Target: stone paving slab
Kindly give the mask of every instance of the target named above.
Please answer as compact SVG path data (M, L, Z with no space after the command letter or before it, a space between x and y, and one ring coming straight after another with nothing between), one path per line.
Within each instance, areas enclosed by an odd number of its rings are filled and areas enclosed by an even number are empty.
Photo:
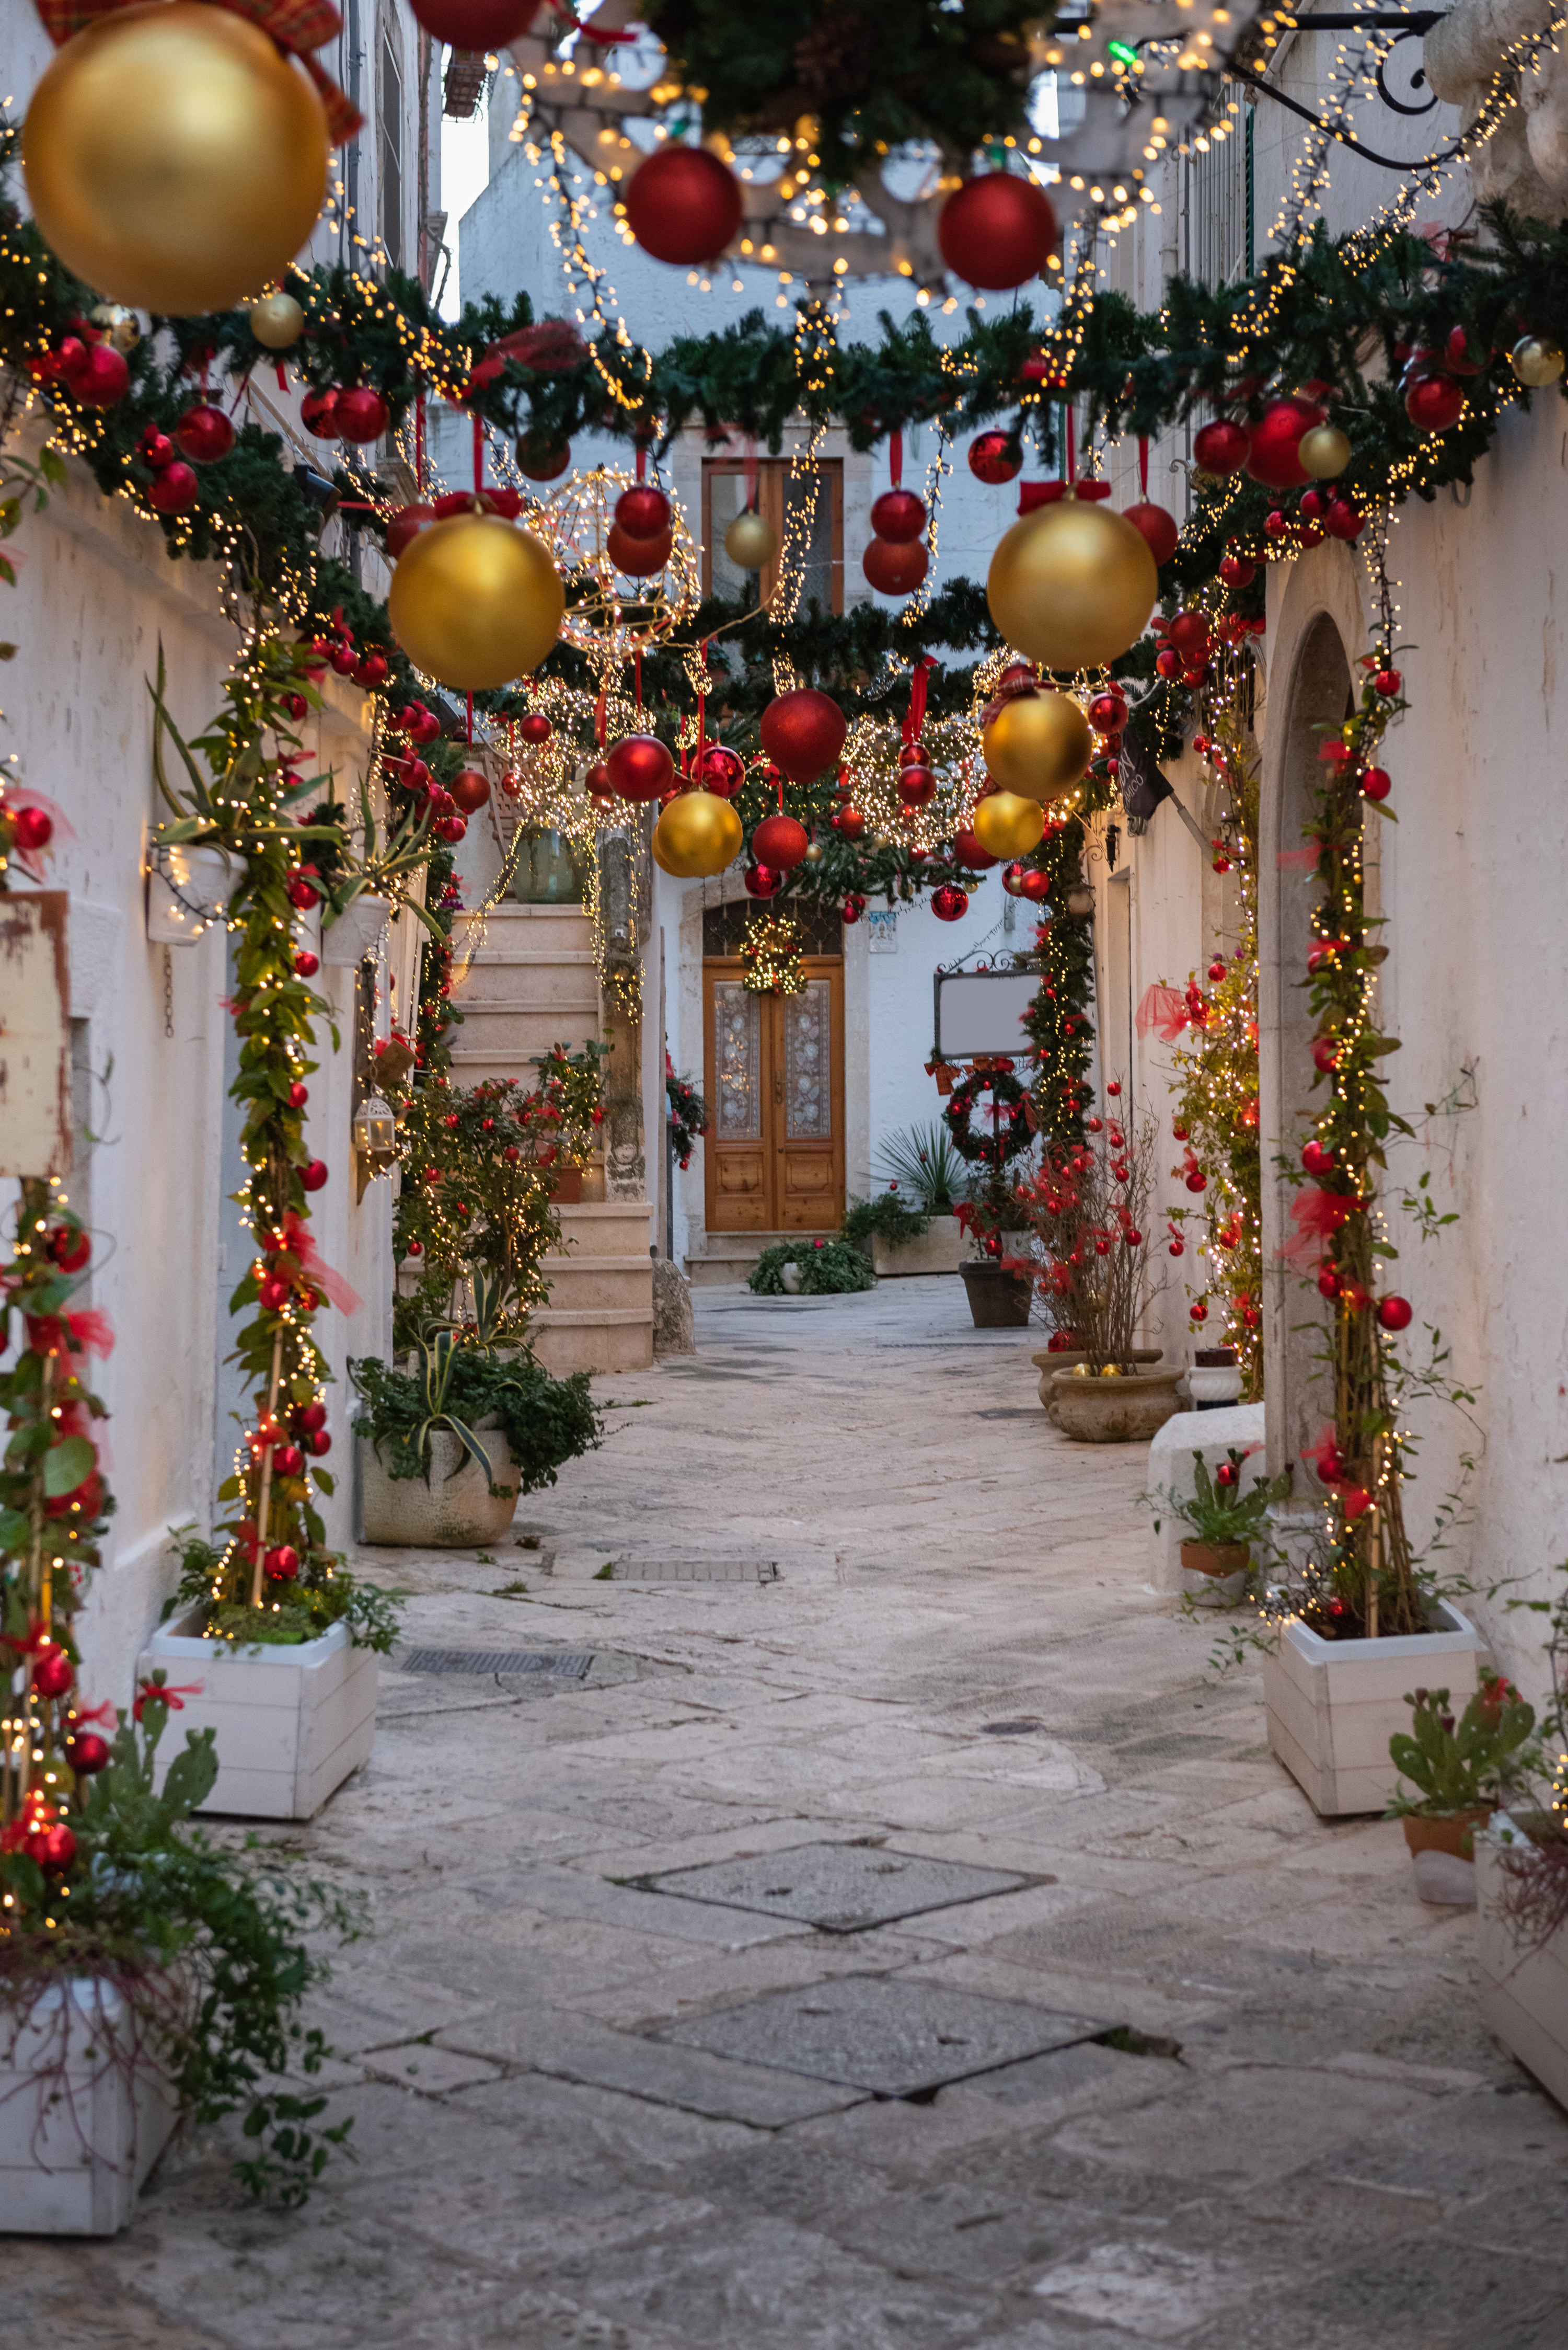
M780 1852L666 1873L645 1880L652 1891L805 1922L830 1932L846 1933L1023 1887L1029 1880L1014 1874L898 1852L883 1845L832 1842L804 1845Z
M835 1982L784 1991L663 2029L660 2038L851 2085L888 2097L909 2097L1050 2049L1095 2037L1115 2027L1113 2022L1062 2014L933 1984L873 1976L852 1976Z

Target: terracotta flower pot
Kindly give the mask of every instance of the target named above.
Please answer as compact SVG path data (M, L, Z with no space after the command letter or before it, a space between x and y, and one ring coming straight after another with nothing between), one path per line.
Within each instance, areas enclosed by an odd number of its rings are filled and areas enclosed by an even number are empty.
M1407 1844L1413 1856L1427 1851L1439 1851L1469 1862L1474 1858L1474 1837L1476 1829L1490 1816L1492 1805L1484 1804L1456 1812L1438 1814L1405 1814L1402 1823Z
M1250 1545L1242 1542L1216 1544L1189 1539L1180 1544L1180 1562L1184 1570L1217 1577L1225 1577L1244 1572L1250 1564Z
M583 1169L579 1164L561 1163L552 1170L553 1180L550 1197L553 1201L563 1205L581 1204L583 1191Z

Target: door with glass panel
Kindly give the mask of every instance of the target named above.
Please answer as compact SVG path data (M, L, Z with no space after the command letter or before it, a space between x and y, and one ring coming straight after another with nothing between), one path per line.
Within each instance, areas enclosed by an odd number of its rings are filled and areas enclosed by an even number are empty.
M742 987L741 960L725 956L704 962L705 1062L710 1125L704 1142L707 1228L711 1232L836 1231L844 1207L842 961L836 958L805 958L804 990L788 997L758 996Z

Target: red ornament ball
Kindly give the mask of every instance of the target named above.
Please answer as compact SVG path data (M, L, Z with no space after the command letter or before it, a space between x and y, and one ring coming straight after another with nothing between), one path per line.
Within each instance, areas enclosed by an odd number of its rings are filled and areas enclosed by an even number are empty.
M622 493L617 501L614 512L615 525L625 536L637 539L656 539L670 534L672 526L671 508L668 497L654 485L639 484Z
M781 813L768 817L757 826L752 838L753 854L761 868L782 875L802 862L810 844L807 831L795 818Z
M35 806L26 806L12 810L14 839L18 849L24 853L34 854L47 846L52 837L53 823L47 811Z
M675 764L667 745L651 734L636 734L624 737L609 753L605 763L609 787L621 798L635 803L652 803L671 787Z
M1186 1187L1190 1192L1200 1193L1207 1189L1207 1177L1201 1170L1195 1169L1185 1178Z
M745 779L744 764L739 754L728 746L714 743L704 750L701 764L701 779L705 788L722 798L731 799L741 790Z
M1218 419L1202 427L1193 440L1193 453L1196 463L1204 472L1221 476L1235 473L1247 464L1251 450L1251 439L1247 430L1232 419Z
M108 1742L95 1731L82 1731L75 1734L67 1741L66 1749L67 1759L74 1772L79 1776L92 1776L104 1768L109 1762L110 1751Z
M1038 868L1031 868L1025 869L1017 893L1030 902L1042 903L1048 899L1050 886L1049 877Z
M148 504L160 515L175 515L190 511L197 503L199 492L196 473L190 464L176 460L159 471L147 492Z
M1022 469L1023 458L1017 443L1005 432L992 429L978 435L968 451L968 463L972 474L984 484L992 486L1002 485L1015 478Z
M338 392L335 388L307 391L301 400L301 420L306 429L313 436L327 440L337 439L338 432L336 418Z
M616 524L612 524L606 541L607 553L618 570L627 577L634 578L652 577L662 571L670 561L673 545L672 533L667 531L655 537L642 538L629 536Z
M351 443L365 444L380 438L388 428L389 413L387 404L380 395L370 387L356 386L339 390L337 397L335 424L338 437Z
M1302 1162L1304 1171L1314 1178L1321 1178L1332 1172L1336 1163L1334 1151L1314 1138L1307 1141L1302 1150Z
M1450 376L1440 374L1418 375L1403 387L1406 412L1418 432L1434 436L1447 432L1459 421L1466 404L1463 387Z
M1189 1307L1189 1318L1192 1322L1200 1324L1208 1319L1208 1307L1206 1303L1200 1298Z
M308 1101L308 1088L303 1082L296 1081L289 1087L287 1098L290 1106L296 1108L303 1108Z
M47 1252L51 1259L61 1270L71 1273L80 1270L89 1260L92 1246L88 1233L68 1224L61 1224L48 1234Z
M1227 1461L1218 1465L1215 1471L1215 1483L1228 1488L1238 1484L1238 1471L1232 1462Z
M1408 1326L1413 1317L1413 1310L1407 1300L1397 1295L1390 1294L1382 1299L1377 1305L1377 1320L1383 1328L1390 1332L1400 1332Z
M267 1550L264 1562L265 1574L275 1580L291 1580L297 1575L300 1565L299 1555L293 1544L285 1544Z
M1324 527L1328 535L1346 543L1353 542L1365 528L1366 518L1346 499L1335 498L1329 503L1324 518Z
M857 894L852 894L840 909L840 919L843 925L851 926L858 922L864 913L867 900Z
M851 806L842 809L836 820L836 827L845 841L857 843L864 837L866 830L865 816L857 810Z
M515 445L515 457L520 471L530 480L546 482L558 478L567 468L571 461L571 447L567 440L536 430L521 435Z
M457 806L465 816L476 813L490 798L490 780L479 770L464 768L458 771L450 780L446 788Z
M1311 1049L1314 1067L1322 1074L1331 1073L1337 1067L1339 1056L1339 1043L1334 1037L1324 1035L1314 1040Z
M297 1409L293 1415L296 1426L304 1432L313 1434L320 1431L327 1423L327 1412L326 1403L317 1400Z
M275 1473L285 1478L296 1478L304 1471L304 1453L297 1445L289 1444L278 1447L274 1453Z
M1089 702L1086 712L1090 725L1097 733L1106 736L1117 735L1125 731L1128 716L1127 705L1120 694L1113 691L1106 691L1094 695Z
M763 712L760 728L763 749L786 778L795 783L808 783L837 762L847 731L842 712L828 696L813 689L799 688L776 697Z
M923 764L912 764L902 768L897 788L900 803L907 808L917 809L929 804L936 793L937 780L933 773Z
M626 190L625 213L637 243L651 256L671 265L684 266L716 260L740 229L743 209L741 184L720 159L704 148L672 142L655 150L639 167Z
M539 746L550 740L554 731L551 720L542 712L529 712L516 723L519 740L532 747Z
M1027 870L1020 862L1014 861L1006 867L1002 877L1003 890L1011 896L1017 897L1023 895L1023 884Z
M600 802L607 802L615 795L607 764L600 760L588 769L585 781L586 790L589 797Z
M318 1159L311 1160L300 1172L300 1180L303 1188L308 1192L313 1192L324 1187L328 1180L329 1171L326 1162Z
M301 950L294 958L294 972L302 979L308 979L316 975L319 968L319 959L315 953L307 950Z
M933 892L930 902L933 912L940 921L952 922L961 919L968 910L969 900L967 893L955 884L948 883L940 886Z
M1124 518L1144 537L1158 566L1162 566L1170 560L1176 550L1179 536L1179 527L1174 516L1157 504L1142 500L1124 511Z
M457 845L466 835L466 821L462 816L451 815L442 817L431 827L447 845Z
M41 1867L63 1870L70 1866L77 1853L77 1840L71 1829L62 1822L36 1830L26 1839L26 1849L29 1856Z
M31 1676L32 1687L38 1695L47 1699L57 1699L69 1692L75 1682L75 1669L69 1657L63 1648L52 1646L40 1652L34 1665Z
M1277 491L1303 486L1312 478L1301 463L1299 452L1303 434L1321 421L1321 411L1304 400L1289 397L1272 401L1251 429L1246 470L1253 479Z
M986 849L970 827L962 827L954 834L953 849L955 861L972 871L980 872L997 865L1001 860Z
M783 876L781 872L762 864L753 864L745 868L742 876L743 885L748 894L755 899L765 899L776 895L782 885Z
M537 9L521 0L410 0L415 17L433 37L456 48L471 51L499 50L525 31Z
M90 346L80 361L68 371L67 381L72 394L83 404L104 408L116 404L129 389L129 370L126 359L119 350L106 342Z
M866 549L862 559L865 577L878 593L889 596L908 596L921 585L929 568L929 551L919 540L909 543L896 543L875 537Z
M1376 802L1380 802L1387 797L1392 789L1392 779L1388 772L1377 766L1367 769L1362 778L1361 787L1364 796Z
M1242 589L1251 584L1256 575L1256 567L1250 559L1231 553L1222 559L1219 567L1219 576L1222 583L1232 589Z
M186 411L175 424L172 436L182 454L194 463L211 463L226 456L234 445L235 434L228 416L220 409L204 402Z
M1050 203L1033 179L995 171L968 182L949 197L938 217L937 234L943 259L952 274L981 290L1003 291L1023 286L1041 274L1057 240L1057 222Z
M1397 698L1402 691L1402 675L1397 670L1388 669L1378 671L1374 681L1376 690L1379 695L1387 698Z
M898 545L906 545L918 539L926 527L928 517L925 503L911 491L899 487L889 490L877 497L870 510L871 529L879 539Z

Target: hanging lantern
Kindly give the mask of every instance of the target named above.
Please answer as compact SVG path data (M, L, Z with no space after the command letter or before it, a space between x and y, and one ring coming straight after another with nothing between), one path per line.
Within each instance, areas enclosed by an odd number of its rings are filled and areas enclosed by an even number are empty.
M983 796L976 806L970 828L984 848L995 858L1019 858L1038 845L1044 829L1044 809L1036 799L1000 790Z
M366 1098L355 1115L351 1128L354 1149L369 1176L372 1179L389 1171L399 1161L395 1116L389 1105L374 1092Z
M780 551L777 533L755 508L747 507L732 521L725 532L723 543L726 555L742 571L759 572L775 561Z
M185 316L225 310L281 273L311 234L327 186L328 130L323 102L311 84L259 26L201 0L164 0L164 5L115 10L74 36L47 64L29 104L22 142L27 192L39 233L67 268L111 301L164 315Z
M698 789L679 793L662 811L653 834L652 855L663 870L678 878L709 878L722 872L740 852L744 837L741 818L729 801L710 791Z
M1083 777L1093 754L1093 737L1079 702L1064 693L1045 692L1014 696L1006 701L981 732L982 750L988 773L1007 791L1037 801L1046 801Z
M1104 667L1127 650L1142 633L1158 596L1158 572L1147 542L1126 518L1097 503L1068 497L1033 511L1009 528L993 553L987 581L987 598L992 617L1007 642L1054 671Z
M557 641L565 602L561 579L545 546L531 534L493 515L469 514L434 523L413 537L396 564L388 600L394 634L410 661L428 675L459 691L493 690L533 671Z
M1080 879L1069 886L1065 893L1064 901L1065 911L1074 921L1083 922L1093 917L1096 908L1095 894L1092 886Z

